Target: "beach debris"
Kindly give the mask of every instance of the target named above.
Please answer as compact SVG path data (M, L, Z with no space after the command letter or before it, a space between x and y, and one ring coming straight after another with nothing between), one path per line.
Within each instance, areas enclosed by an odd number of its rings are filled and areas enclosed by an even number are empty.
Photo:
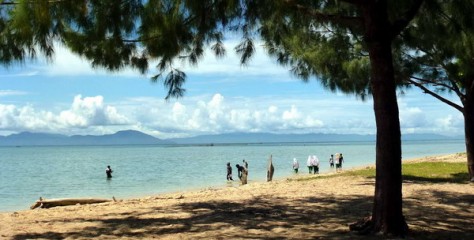
M114 201L110 199L88 198L75 198L53 199L49 199L47 200L40 197L39 200L34 203L30 208L30 209L41 208L49 208L61 206L77 205L90 204L109 202Z

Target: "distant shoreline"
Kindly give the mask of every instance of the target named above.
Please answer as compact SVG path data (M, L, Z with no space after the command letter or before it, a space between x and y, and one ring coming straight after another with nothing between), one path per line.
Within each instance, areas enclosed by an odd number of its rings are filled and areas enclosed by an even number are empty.
M355 140L349 141L340 140L338 141L324 141L302 142L246 142L238 143L240 142L232 143L187 143L179 144L181 143L167 144L146 144L135 143L113 144L84 144L70 145L66 144L48 145L41 145L37 144L31 145L2 145L0 142L0 147L83 147L108 147L139 146L162 147L202 147L235 146L264 146L293 145L301 146L312 145L318 145L322 146L327 145L341 145L359 143L363 144L364 143L370 144L371 143L376 143L376 140L361 140L359 141ZM466 140L462 139L452 138L454 139L423 139L403 140L403 142L424 142L428 143L433 142L463 142Z
M193 137L161 139L139 131L131 130L124 130L112 134L98 135L68 135L45 133L23 132L0 137L0 146L80 146L84 145L88 146L101 145L105 146L114 145L149 145L168 146L177 145L206 146L250 144L317 144L326 143L357 142L374 142L376 138L374 134L331 134L319 133L297 134L253 133L230 133L210 135L201 135ZM452 136L452 137L436 134L404 134L401 141L420 141L461 140L465 138L462 136Z

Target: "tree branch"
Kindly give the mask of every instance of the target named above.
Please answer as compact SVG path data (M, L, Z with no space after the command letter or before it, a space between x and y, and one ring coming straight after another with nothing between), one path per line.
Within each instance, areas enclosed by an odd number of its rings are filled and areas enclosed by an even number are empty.
M2 1L1 3L0 1L0 5L15 5L19 4L19 2L13 1ZM62 2L65 0L49 0L48 3L51 3ZM33 3L33 4L37 2L34 1L31 1L27 3Z
M439 85L447 88L450 89L456 93L461 100L464 100L465 97L461 92L456 82L451 78L449 78L449 73L447 70L448 68L445 63L434 54L432 52L422 48L423 47L418 46L418 50L419 49L431 58L434 62L438 62L442 69L446 70L445 71L448 75L448 79L447 79L451 84L451 86L450 86L443 84L438 83ZM433 83L433 81L425 80L428 83ZM428 65L427 65L420 62L418 63L420 64L428 66ZM430 66L428 67L437 68L436 66Z
M415 81L411 79L406 80L411 84L412 84L421 89L425 92L424 93L428 94L439 100L444 103L454 108L462 113L464 112L464 108L461 106L445 98L430 90L422 84ZM413 78L418 79L415 77L410 77Z
M362 5L367 3L367 0L340 0L341 2L345 2L351 4L358 5Z
M392 24L391 33L391 37L393 38L400 34L401 31L406 28L406 27L415 16L420 8L424 0L414 0L412 3L411 7L405 12L401 18L397 20Z
M342 16L335 14L328 14L322 13L311 8L297 3L297 1L293 0L285 0L285 1L290 7L294 7L295 8L302 13L311 17L317 20L325 22L334 23L340 24L347 27L359 27L363 25L362 17ZM354 1L355 2L358 0ZM362 0L360 1L363 2Z
M0 4L1 5L15 5L19 3L15 2L10 2L2 1Z
M430 84L434 86L440 86L448 89L456 93L460 98L464 96L463 95L460 91L458 87L456 86L454 82L450 81L454 85L448 85L434 80L430 80L417 77L413 76L409 77L423 83L424 84Z

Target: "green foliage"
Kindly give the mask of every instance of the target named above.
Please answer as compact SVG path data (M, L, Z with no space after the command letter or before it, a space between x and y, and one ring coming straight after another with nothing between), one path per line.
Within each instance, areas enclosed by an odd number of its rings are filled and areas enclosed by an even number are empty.
M404 181L427 182L441 182L464 183L468 183L468 174L466 170L466 164L458 162L421 162L417 163L402 163L402 177ZM301 178L289 178L288 181L308 181L325 178L332 178L340 176L361 177L375 179L375 167L367 167L363 169L344 171L342 173L327 175L310 176Z
M472 67L474 55L474 22L470 11L474 11L474 2L466 0L459 1L426 1L422 12L413 24L403 33L402 38L407 47L406 56L403 60L406 65L412 65L409 75L412 76L411 80L429 88L426 91L432 90L431 94L447 91L453 92L459 96L462 102L466 95L473 95L474 93L471 87L474 81L474 70Z
M52 56L54 42L62 42L75 53L89 60L93 67L103 67L111 71L117 71L130 66L145 74L153 64L158 72L152 81L162 81L165 86L178 89L169 89L167 98L183 96L185 76L175 66L179 60L192 65L197 65L204 55L206 49L210 49L217 57L222 57L227 52L223 45L224 37L230 32L234 32L242 36L241 42L233 48L241 57L240 64L247 64L255 52L255 40L263 40L266 50L280 64L286 67L296 76L305 81L316 79L325 87L333 91L340 91L358 96L363 99L370 94L370 62L365 37L360 4L343 1L309 0L298 1L278 0L204 0L200 1L186 0L135 0L41 1L21 0L17 6L1 9L6 13L0 23L2 34L0 40L1 58L4 64L27 57L36 57L37 49L48 58ZM412 1L388 1L390 18L394 23L412 5ZM403 52L396 50L404 46L400 44L394 46L400 68L399 79L406 78L408 72L413 73L416 69L406 63ZM170 85L171 80L179 81Z
M431 182L444 182L467 183L468 175L466 168L466 164L457 162L421 162L417 163L404 163L402 166L402 176L404 181ZM369 178L375 178L375 168L368 168L364 169L345 172L341 175L352 176L359 176Z
M61 41L61 38L64 32L64 28L66 23L77 17L77 13L83 12L86 4L82 1L41 1L21 0L8 5L4 5L0 6L1 17L0 22L0 63L7 66L16 62L22 62L26 59L33 59L41 55L49 60L54 53L54 44Z
M421 163L405 164L403 166L403 178L406 182L408 180L415 181L440 182L442 182L468 183L468 175L465 163L459 163L437 162L419 162Z
M363 98L370 93L369 88L369 73L370 67L368 54L363 42L358 38L361 38L361 27L355 6L349 4L320 1L306 1L297 7L306 9L301 11L278 6L269 11L269 15L262 19L260 33L266 44L269 54L277 59L280 64L290 67L292 74L306 81L314 77L318 78L323 86L333 91L339 90L348 93L353 93ZM332 16L333 14L340 17L332 19L327 15ZM309 11L306 15L304 11Z
M143 10L142 1L138 0L121 1L107 0L96 0L89 1L83 11L78 11L78 15L76 15L66 18L68 21L61 39L73 52L90 60L93 67L104 67L109 70L113 71L122 69L126 66L132 66L144 73L148 66L148 62L143 54L141 56L137 50L137 41L127 41L136 35L137 26L136 25L137 20Z

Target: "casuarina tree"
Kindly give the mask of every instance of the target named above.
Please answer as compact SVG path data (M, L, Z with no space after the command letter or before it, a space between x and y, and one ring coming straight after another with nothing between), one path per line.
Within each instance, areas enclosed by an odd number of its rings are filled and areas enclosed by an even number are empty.
M465 141L467 157L467 166L470 180L474 182L474 71L473 67L474 61L474 22L471 14L474 9L474 1L435 1L427 2L422 12L403 34L401 39L405 47L399 59L402 79L408 84L420 88L423 92L432 96L462 113L464 119ZM441 93L451 92L459 98L459 103L450 100Z

